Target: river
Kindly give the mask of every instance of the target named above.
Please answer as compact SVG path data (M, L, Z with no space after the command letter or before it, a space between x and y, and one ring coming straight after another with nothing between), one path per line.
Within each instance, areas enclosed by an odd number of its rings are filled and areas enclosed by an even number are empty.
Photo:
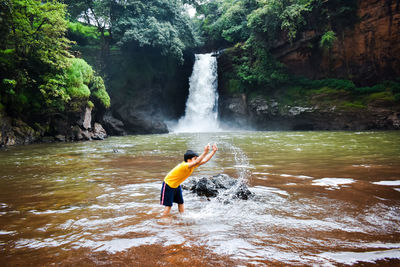
M391 266L400 264L400 132L220 132L216 133L183 133L114 137L101 141L72 143L41 144L0 149L0 261L3 266L90 266L97 265L120 266L266 266L308 265L327 266L373 264ZM174 205L171 220L162 219L159 198L162 179L183 157L184 151L189 148L199 151L209 142L219 145L219 151L211 161L194 172L193 176L208 176L224 173L247 182L255 197L249 200L233 200L228 203L195 195L184 190L186 214L180 215Z

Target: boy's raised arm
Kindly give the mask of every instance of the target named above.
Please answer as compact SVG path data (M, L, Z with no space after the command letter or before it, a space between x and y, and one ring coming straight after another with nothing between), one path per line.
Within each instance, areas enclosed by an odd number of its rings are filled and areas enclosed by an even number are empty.
M204 152L195 160L189 163L188 166L190 168L197 166L201 165L200 164L204 159L208 153L210 149L210 146L208 145L206 145L204 149Z
M204 159L198 164L201 165L202 165L209 161L214 155L218 150L218 148L215 143L212 147L213 151L211 153L204 157Z

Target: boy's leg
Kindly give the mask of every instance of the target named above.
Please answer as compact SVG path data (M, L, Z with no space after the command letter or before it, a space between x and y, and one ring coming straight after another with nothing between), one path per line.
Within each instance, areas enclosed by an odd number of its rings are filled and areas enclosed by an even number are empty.
M172 206L174 194L173 190L164 182L163 182L161 190L160 203L160 204L166 206L164 207L163 216L167 216L170 213Z
M178 209L180 213L184 213L184 204L178 204Z
M165 206L162 216L168 216L170 213L172 206Z
M175 201L178 205L178 211L181 213L185 212L184 211L184 202L182 192L181 186L179 186L176 190L174 198L174 203Z

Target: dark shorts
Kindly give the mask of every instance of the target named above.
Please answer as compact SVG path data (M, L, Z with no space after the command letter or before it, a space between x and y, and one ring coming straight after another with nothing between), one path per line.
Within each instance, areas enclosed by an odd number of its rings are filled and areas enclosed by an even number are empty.
M164 182L163 182L161 190L160 203L161 205L168 206L172 206L174 202L178 204L182 204L184 203L183 199L181 186L179 186L176 188L172 188L169 186Z

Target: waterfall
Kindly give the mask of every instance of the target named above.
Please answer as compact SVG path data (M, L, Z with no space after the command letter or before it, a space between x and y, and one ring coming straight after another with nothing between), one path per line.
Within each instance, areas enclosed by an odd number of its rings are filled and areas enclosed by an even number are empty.
M214 132L220 130L218 122L218 110L217 73L217 64L216 57L212 57L212 52L208 54L195 54L195 61L192 74L189 80L189 95L186 103L185 114L182 118L180 118L177 124L173 129L174 132Z

